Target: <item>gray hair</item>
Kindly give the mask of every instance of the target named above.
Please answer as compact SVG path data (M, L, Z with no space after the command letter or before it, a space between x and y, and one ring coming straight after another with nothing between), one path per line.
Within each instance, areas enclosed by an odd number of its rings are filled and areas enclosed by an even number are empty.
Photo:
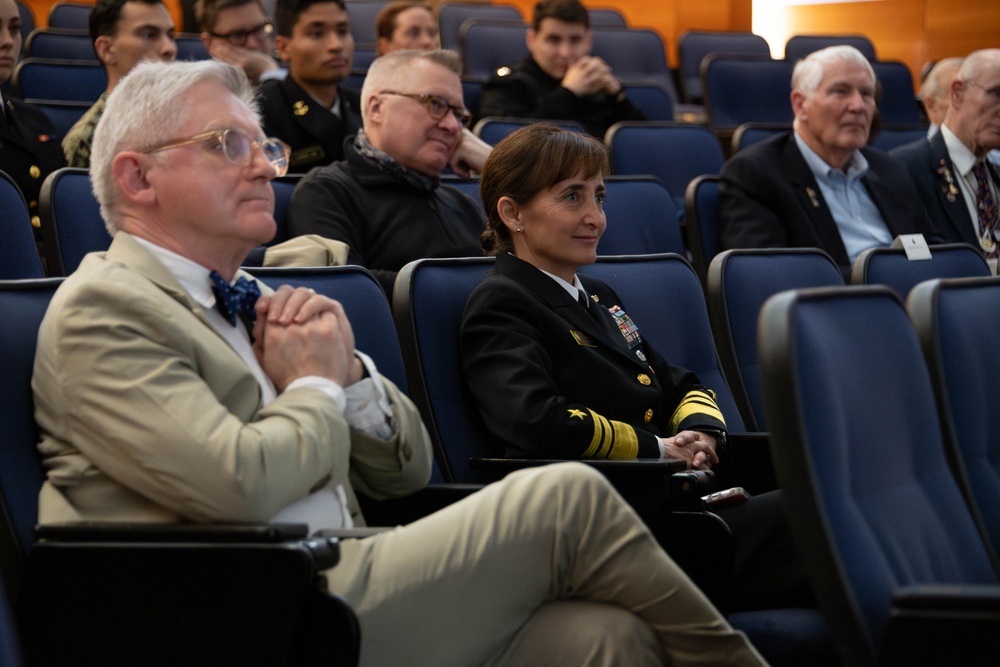
M950 88L951 79L943 80L942 73L950 68L959 68L963 62L963 58L959 57L950 57L942 59L935 63L928 73L924 80L920 91L921 97L927 97L940 98L947 95Z
M971 53L964 59L957 76L963 81L976 80L982 73L982 68L989 67L1000 68L1000 49L992 48L978 50Z
M410 67L418 61L425 60L438 64L461 76L462 68L460 55L453 51L441 49L437 50L399 50L376 58L369 67L361 91L361 106L363 123L366 119L367 100L383 90L401 87L408 77Z
M254 92L242 70L214 59L191 62L142 62L129 72L107 98L105 109L95 129L91 150L90 171L93 192L100 205L101 213L110 234L115 235L120 218L115 206L120 194L112 173L112 161L122 151L141 151L174 139L192 112L187 103L187 90L204 81L218 81L244 102L260 122Z
M815 92L820 86L827 66L836 62L845 62L859 65L866 71L874 85L876 81L874 70L866 57L854 47L846 45L836 45L813 52L797 62L794 68L791 81L791 87L793 91L798 91L808 96Z

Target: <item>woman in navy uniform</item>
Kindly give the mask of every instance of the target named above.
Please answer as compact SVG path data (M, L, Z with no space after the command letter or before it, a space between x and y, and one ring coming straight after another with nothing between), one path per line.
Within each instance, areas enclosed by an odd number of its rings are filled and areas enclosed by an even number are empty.
M489 222L481 240L487 254L497 255L496 266L469 298L462 323L461 347L465 376L486 423L510 456L567 459L596 458L680 458L694 468L706 468L719 461L715 450L726 425L711 390L701 386L694 373L669 364L646 340L613 290L602 282L576 273L577 268L595 261L597 245L607 223L602 206L608 162L606 151L597 139L537 123L512 134L497 145L484 166L480 187Z
M690 468L706 469L718 462L726 426L711 390L702 386L693 372L671 365L643 338L641 326L628 316L627 305L603 282L575 273L579 267L596 261L596 246L607 223L602 207L608 164L607 152L598 140L546 124L535 124L516 131L495 146L484 167L479 188L489 221L481 239L486 254L496 255L496 266L470 296L462 320L461 349L465 377L485 422L509 456L562 459L682 458ZM717 511L731 529L736 552L731 584L726 590L735 609L753 609L810 605L810 593L780 507L780 492L771 492ZM669 525L651 516L653 531L670 546ZM816 652L822 656L827 647L821 638ZM809 665L823 662L810 653Z
M51 123L43 112L21 101L0 95L0 169L8 174L20 188L28 204L33 226L38 227L38 201L41 184L48 174L66 164L57 136ZM20 18L19 10L14 0L0 0L0 83L6 82L10 77L21 49Z

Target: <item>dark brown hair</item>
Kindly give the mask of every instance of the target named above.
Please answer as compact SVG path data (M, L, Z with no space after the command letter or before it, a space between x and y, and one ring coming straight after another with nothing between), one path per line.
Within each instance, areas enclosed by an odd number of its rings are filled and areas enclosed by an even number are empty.
M499 199L506 196L522 204L530 201L542 191L581 172L589 177L608 174L609 170L608 156L603 144L596 139L583 133L565 130L549 123L536 123L517 130L506 137L495 146L485 162L480 181L480 193L487 215L487 227L479 239L486 255L492 255L513 251L513 243L510 232L502 221L497 210Z

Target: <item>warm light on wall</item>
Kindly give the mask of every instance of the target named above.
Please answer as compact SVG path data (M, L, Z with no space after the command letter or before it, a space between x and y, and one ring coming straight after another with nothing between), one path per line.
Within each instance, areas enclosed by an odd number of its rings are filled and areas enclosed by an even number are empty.
M778 59L784 57L784 46L791 34L787 8L791 7L813 5L842 4L864 2L880 2L885 0L753 0L752 7L752 31L756 34L763 36L770 46L772 57Z

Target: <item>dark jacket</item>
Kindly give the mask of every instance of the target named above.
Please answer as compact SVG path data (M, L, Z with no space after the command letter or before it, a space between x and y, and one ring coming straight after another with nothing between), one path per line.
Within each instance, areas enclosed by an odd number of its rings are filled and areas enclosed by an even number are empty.
M353 148L353 137L343 142L347 159L313 171L303 178L292 195L286 218L290 236L313 234L345 242L349 247L348 262L369 268L379 279L387 295L391 295L396 273L406 262L425 257L461 257L482 255L479 237L485 226L482 211L472 199L455 189L445 186L424 190L369 163Z
M292 148L289 172L304 173L314 167L328 165L343 158L343 142L346 137L356 134L361 125L359 91L338 87L337 91L341 112L340 118L321 106L289 75L281 80L267 80L261 86L260 98L263 129L266 135L281 139Z
M768 139L743 149L725 163L720 174L720 206L721 246L725 248L811 247L823 249L837 262L848 281L852 267L838 229L816 181L794 139L794 134L790 133ZM923 233L930 244L944 240L935 231L923 209L915 184L900 161L874 149L862 148L861 152L870 165L862 180L874 203L881 213L893 238L901 234Z
M964 242L980 248L979 240L975 230L979 227L978 218L974 221L970 217L961 188L961 175L956 171L947 149L943 136L939 130L931 139L923 139L894 149L890 154L904 162L917 186L921 200L931 221L944 239L949 242ZM994 183L1000 184L995 168L987 161L987 165Z
M701 387L697 377L688 370L670 365L636 330L630 342L624 335L632 323L623 310L625 306L610 287L595 279L579 275L587 294L597 297L591 313L549 277L531 265L508 254L500 254L494 268L470 296L462 321L461 346L464 375L486 424L509 456L566 459L593 458L659 458L657 436L668 437L684 429L726 429L712 392ZM608 310L619 312L617 319Z
M59 139L48 117L40 110L20 100L4 97L4 114L0 115L0 169L8 174L20 188L28 205L33 224L38 224L38 202L41 185L47 175L66 164Z
M630 120L647 120L643 112L626 98L619 102L602 93L582 97L578 97L568 89L561 86L561 80L547 75L529 55L524 60L510 68L503 68L484 86L479 102L478 117L501 116L555 120L571 120L581 123L591 135L602 138L609 127L616 122Z

